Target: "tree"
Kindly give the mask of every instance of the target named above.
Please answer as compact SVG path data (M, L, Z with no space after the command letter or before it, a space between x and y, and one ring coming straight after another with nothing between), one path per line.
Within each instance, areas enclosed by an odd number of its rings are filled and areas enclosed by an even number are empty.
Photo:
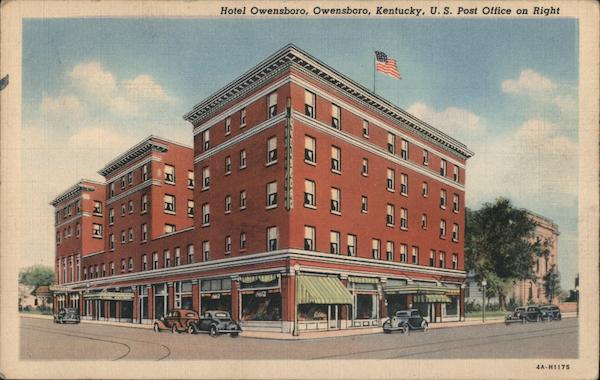
M534 238L535 224L529 217L525 210L515 208L507 198L499 198L493 203L485 203L481 209L474 211L466 209L465 246L465 270L475 272L477 282L485 278L488 283L489 292L498 295L500 306L504 308L507 290L514 280L536 279L533 271L534 257L549 254L549 242Z
M54 271L52 267L41 265L34 265L21 270L19 274L19 283L30 286L38 287L41 286L46 286L54 283Z
M556 294L560 294L561 289L560 284L560 275L558 271L554 265L546 274L543 279L544 281L544 289L546 296L551 303L554 298Z

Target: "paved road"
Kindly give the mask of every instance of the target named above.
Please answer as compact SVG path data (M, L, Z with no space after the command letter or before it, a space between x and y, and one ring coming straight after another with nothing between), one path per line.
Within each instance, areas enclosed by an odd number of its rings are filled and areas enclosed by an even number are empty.
M78 325L56 325L49 320L21 317L21 358L25 360L56 359L110 360L178 360L234 359L347 359L450 358L577 358L577 319L569 319L558 322L505 325L501 324L439 329L432 329L426 332L411 332L407 334L376 334L306 340L274 340L223 336L215 338L205 335L172 334L168 332L155 333L151 330L83 323Z

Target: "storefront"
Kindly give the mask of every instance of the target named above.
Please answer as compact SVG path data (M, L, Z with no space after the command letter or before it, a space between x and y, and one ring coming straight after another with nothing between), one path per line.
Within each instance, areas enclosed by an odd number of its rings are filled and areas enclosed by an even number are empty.
M163 284L154 285L154 308L153 306L154 312L154 319L156 320L161 318L168 313L168 297L167 284L163 283Z
M460 289L459 285L455 284L439 284L431 282L419 281L410 282L402 280L388 280L383 289L385 294L389 315L393 315L394 311L413 308L419 310L422 317L431 323L447 321L454 321L459 319Z
M379 280L376 278L350 276L348 279L348 288L352 296L353 300L350 310L351 322L350 326L355 327L360 327L377 326L379 323L380 310L379 309L379 297L378 286Z
M84 303L85 314L95 320L105 320L121 322L131 322L133 313L132 306L134 295L132 291L119 291L111 290L85 294L85 305ZM130 288L126 290L132 290Z
M331 276L320 276L298 275L296 279L297 283L296 295L297 311L297 323L299 331L308 330L328 330L344 328L347 326L342 326L342 319L345 323L347 317L343 316L343 308L347 308L355 302L353 296L337 277Z
M209 279L201 281L201 287L200 310L203 311L213 310L228 311L230 314L232 310L231 293L231 278L222 278L220 279Z
M178 281L174 283L175 291L174 290L175 299L174 304L176 309L193 309L192 288L192 281Z
M148 295L149 285L142 285L137 287L138 291L138 311L137 322L144 324L151 323L151 319L149 313L149 302Z

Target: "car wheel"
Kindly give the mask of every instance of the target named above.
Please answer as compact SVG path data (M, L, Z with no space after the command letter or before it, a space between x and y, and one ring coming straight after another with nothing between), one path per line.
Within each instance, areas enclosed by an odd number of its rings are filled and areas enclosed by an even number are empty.
M427 331L428 327L428 325L427 321L422 321L421 324L421 328L424 330L422 331Z
M173 325L171 328L171 333L175 334L176 332L177 334L178 330L176 326L177 325Z
M537 322L541 322L542 320L541 316L538 315L537 318Z
M188 334L195 334L196 332L195 328L193 324L189 324L187 330Z
M526 323L526 319L525 318L521 318L521 323L524 324Z
M405 334L406 333L408 333L409 329L410 328L406 325L403 325L401 329L401 332Z
M230 334L230 337L235 338L236 338L240 335L239 334L238 332L234 332Z
M219 334L217 327L213 325L213 326L210 327L209 332L210 336L213 337L217 337Z
M153 326L153 331L158 333L159 331L160 333L160 329L158 323L155 323Z

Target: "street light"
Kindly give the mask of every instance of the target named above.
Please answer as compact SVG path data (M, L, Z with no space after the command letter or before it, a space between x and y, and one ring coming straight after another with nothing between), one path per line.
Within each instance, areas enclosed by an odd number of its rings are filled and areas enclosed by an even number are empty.
M461 291L462 289L461 296L461 300L459 301L459 305L463 304L459 312L459 322L460 322L462 318L462 321L465 321L464 310L464 299L465 295L466 283L464 282L460 285Z
M297 263L293 265L295 281L294 292L294 317L293 336L298 336L299 334L298 319L298 278L300 267L301 266Z
M579 314L579 286L577 286L575 287L576 299L576 315L578 318Z
M481 283L483 290L482 294L483 304L483 311L482 318L484 324L485 322L485 307L486 309L485 300L486 297L485 297L487 282L484 278Z

